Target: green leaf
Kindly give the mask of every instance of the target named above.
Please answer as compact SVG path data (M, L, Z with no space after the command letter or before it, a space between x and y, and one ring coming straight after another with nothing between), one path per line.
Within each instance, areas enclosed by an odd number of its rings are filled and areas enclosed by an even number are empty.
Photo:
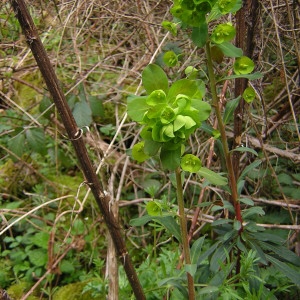
M31 237L31 239L32 243L37 246L43 249L48 249L48 245L50 234L46 232L39 232L35 234Z
M187 154L181 158L181 168L185 171L192 173L195 173L199 171L202 165L201 160L197 157L191 154Z
M89 96L89 102L92 113L92 116L98 117L96 116L104 117L104 110L102 100L97 96Z
M73 274L71 273L75 272L74 264L70 261L68 260L63 260L60 265L60 270L62 273Z
M146 206L147 213L151 216L158 216L162 214L162 210L161 205L158 201L149 201Z
M190 252L191 260L192 264L197 264L197 262L200 252L201 254L202 247L204 243L205 237L207 236L203 236L199 238L198 238L192 245Z
M201 92L200 91L199 88L196 82L192 80L188 79L180 79L172 84L170 88L169 92L167 96L168 101L171 101L176 98L177 95L182 94L187 96L193 99L196 94ZM202 98L201 96L200 100Z
M211 111L211 107L210 104L204 101L202 101L198 99L192 99L191 105L198 110L198 114L199 122L201 122L207 120L210 115Z
M152 64L150 64L143 70L142 75L142 79L143 85L145 89L148 94L156 90L163 90L166 94L168 91L168 79L165 73L162 68L161 69L158 65Z
M217 185L224 185L228 184L228 179L218 174L211 170L204 167L200 167L202 168L196 173L200 176L203 177L207 180L212 184Z
M184 270L189 273L192 277L194 276L197 270L197 264L185 264L184 266Z
M132 219L130 220L129 224L132 226L142 226L146 224L153 219L153 216L148 215L144 215L144 216L138 218Z
M8 141L8 147L13 153L19 157L21 157L24 152L25 148L24 146L25 142L25 137L24 133L19 133Z
M76 102L76 103L73 110L73 115L79 128L86 126L90 126L90 125L92 122L92 113L91 109L89 105L86 101L79 101L81 102Z
M71 233L74 235L81 235L85 233L85 227L84 222L80 219L76 219L73 224L73 225L71 229Z
M173 149L175 150L170 150L165 147L162 147L160 155L161 162L164 169L173 170L180 166L181 150L181 148Z
M168 232L174 236L180 243L181 241L181 234L179 225L172 216L163 216L161 217L153 217L153 220L157 220L158 221L166 228Z
M192 29L192 33L191 38L194 44L199 47L203 47L205 44L208 38L208 26L206 22L206 20L205 20L198 26L200 27L195 27Z
M264 76L259 72L255 72L257 73L249 74L236 75L232 75L224 77L223 77L217 81L220 82L226 80L234 79L239 78L245 78L250 80L254 80L262 78Z
M234 112L238 105L241 98L241 96L240 96L236 98L227 102L226 105L224 114L223 119L224 124L228 124L233 118Z
M239 200L240 202L250 206L254 206L254 203L252 199L246 198L240 198Z
M144 141L141 141L133 146L132 151L132 157L139 162L143 162L149 158L149 154L148 156L144 151Z
M266 254L267 259L279 270L284 274L295 284L299 286L300 284L300 273L298 269L298 271L293 269L286 264L271 256Z
M29 147L34 151L41 154L41 155L45 155L47 152L46 144L46 140L44 132L42 128L31 128L25 131L26 135L26 136Z
M216 47L220 49L225 56L229 57L233 57L233 58L242 56L243 54L243 53L242 49L238 48L231 43L229 42L224 42L220 44L217 44Z
M210 263L210 270L213 272L217 272L220 267L226 258L227 255L231 250L234 245L234 243L223 243L215 252L211 258Z
M127 108L128 116L132 118L133 121L140 122L143 120L145 114L148 110L149 109L149 105L147 105L147 97L144 96L140 97L135 96L131 96L127 98Z
M246 147L238 147L230 151L231 152L237 151L238 152L249 152L255 155L256 156L258 156L258 153L253 149Z
M256 206L257 207L251 207L247 209L243 210L242 215L244 220L245 219L246 219L253 215L261 215L259 216L265 215L265 214L264 210L260 207Z
M238 180L238 183L241 179L242 181L246 175L252 170L254 169L261 164L262 161L261 160L257 160L255 161L246 167L241 174Z
M33 265L41 267L46 265L48 258L47 251L42 249L33 249L35 250L31 250L28 252L28 256L30 261Z

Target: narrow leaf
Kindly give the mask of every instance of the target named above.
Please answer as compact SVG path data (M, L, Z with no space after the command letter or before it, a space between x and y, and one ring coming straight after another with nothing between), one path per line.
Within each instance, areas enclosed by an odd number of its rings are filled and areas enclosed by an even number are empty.
M264 75L259 72L254 72L256 73L249 74L233 75L227 76L220 79L217 81L220 82L226 80L234 79L239 78L245 78L251 80L253 80L258 79L264 77L262 76Z
M238 105L241 98L241 96L240 96L236 98L227 102L226 105L224 114L223 119L224 124L228 124L228 122L232 120L234 112Z
M205 44L208 38L208 26L205 20L203 21L205 22L201 23L199 27L195 27L193 28L191 38L194 44L199 47L203 47Z
M256 156L258 156L258 153L253 149L246 147L238 147L230 151L231 152L237 151L238 152L249 152L255 155Z
M227 178L224 177L218 174L211 170L204 167L200 167L202 168L196 173L200 176L203 177L207 180L212 184L217 185L226 185L228 182Z
M229 42L224 42L220 44L215 45L224 53L225 56L230 57L239 57L243 55L243 53L242 49L238 48L231 43Z
M262 161L258 160L255 161L246 167L241 174L238 180L238 182L243 179L244 179L244 178L247 174L248 173L252 170L254 169L261 164Z
M299 286L300 284L300 273L298 269L298 271L293 269L286 264L273 257L269 255L266 255L267 259L279 270L284 274L295 284Z

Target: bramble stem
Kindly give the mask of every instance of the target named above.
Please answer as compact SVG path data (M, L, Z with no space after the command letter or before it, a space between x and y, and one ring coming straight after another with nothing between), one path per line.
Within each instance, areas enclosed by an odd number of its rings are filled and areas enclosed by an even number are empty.
M176 175L177 193L177 197L179 212L180 227L182 240L183 252L185 264L191 264L190 251L188 239L187 224L184 208L183 189L181 177L181 170L179 166L175 171ZM195 293L194 282L193 278L191 274L187 272L187 273L189 300L194 300L195 298Z
M218 128L220 132L223 149L225 157L226 165L229 178L229 182L231 190L231 196L232 202L234 206L236 218L241 224L241 228L239 232L242 232L243 227L242 222L242 217L241 212L240 203L238 199L237 185L236 178L234 172L233 165L231 157L229 150L227 139L225 128L223 121L216 88L216 81L213 66L211 55L211 49L210 44L208 41L206 44L206 48L207 66L209 79L212 98L213 107L215 108L215 113L217 118L218 124Z

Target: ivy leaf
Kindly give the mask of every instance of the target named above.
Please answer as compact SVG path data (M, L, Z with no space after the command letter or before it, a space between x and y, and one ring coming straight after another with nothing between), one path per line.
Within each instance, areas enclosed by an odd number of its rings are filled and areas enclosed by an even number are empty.
M41 154L41 155L45 155L47 152L47 150L45 140L46 139L45 136L44 132L42 128L31 128L27 130L26 131L26 137L29 147L34 151Z
M202 168L196 173L200 176L203 177L207 180L212 184L217 185L224 185L228 184L228 182L227 178L224 177L219 174L218 174L211 170L204 167L200 167Z
M163 69L158 66L159 65L151 64L150 64L143 70L142 75L142 79L143 85L145 89L148 94L156 90L163 90L166 94L168 91L168 80L167 76L163 70Z
M86 101L79 101L81 102L76 102L76 103L73 110L73 115L76 121L78 127L80 127L89 126L92 122L92 113L91 109L89 105Z
M234 112L238 105L241 98L241 96L240 96L236 98L227 102L226 105L224 114L223 119L224 124L228 124L228 122L232 120Z
M133 121L140 122L142 121L145 114L149 108L149 107L146 102L147 101L147 97L143 96L141 97L131 96L127 98L127 110L128 116L132 118Z

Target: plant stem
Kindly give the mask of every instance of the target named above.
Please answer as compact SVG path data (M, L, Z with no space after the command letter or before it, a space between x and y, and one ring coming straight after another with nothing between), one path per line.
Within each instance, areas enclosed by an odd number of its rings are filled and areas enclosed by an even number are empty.
M179 166L175 171L176 175L177 193L177 198L179 211L179 215L181 234L183 248L183 252L185 264L191 264L190 251L188 239L187 224L184 208L183 189L181 177L181 170ZM191 274L187 272L187 273L189 300L194 300L195 298L195 294L194 283L193 278Z
M223 123L221 111L217 94L216 85L216 81L213 66L211 55L211 50L210 43L207 41L206 46L207 66L209 79L212 96L212 101L218 123L218 128L220 132L221 136L221 140L225 157L226 164L229 180L231 191L231 196L232 202L234 206L236 218L241 224L241 228L238 233L241 233L243 229L241 212L240 203L238 199L237 184L232 162L231 156L228 145L226 133L224 123Z

